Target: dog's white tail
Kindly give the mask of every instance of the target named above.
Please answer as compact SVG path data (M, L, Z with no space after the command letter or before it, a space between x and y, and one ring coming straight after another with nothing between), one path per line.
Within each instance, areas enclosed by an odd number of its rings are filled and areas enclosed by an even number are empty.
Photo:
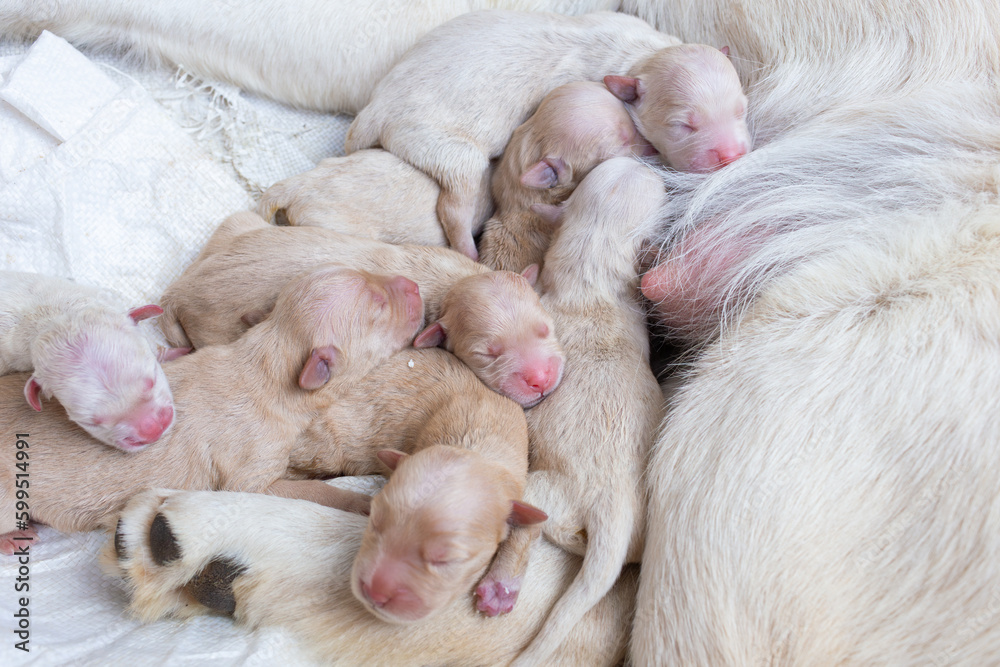
M542 628L530 644L512 663L512 667L526 667L530 665L544 665L574 627L610 590L617 580L626 561L635 522L634 510L629 503L619 503L609 507L591 508L587 521L588 545L582 566L573 581L552 609Z

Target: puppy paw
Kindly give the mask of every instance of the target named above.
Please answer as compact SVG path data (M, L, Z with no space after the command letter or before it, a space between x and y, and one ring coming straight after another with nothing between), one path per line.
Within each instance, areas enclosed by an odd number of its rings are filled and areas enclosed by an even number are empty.
M476 608L487 616L493 617L508 613L513 610L520 590L521 582L520 577L494 579L488 575L478 584L475 592L477 599Z
M27 546L34 546L38 540L38 534L32 525L25 529L12 531L4 534L0 534L0 554L8 555L12 555L19 552L23 553L23 548Z

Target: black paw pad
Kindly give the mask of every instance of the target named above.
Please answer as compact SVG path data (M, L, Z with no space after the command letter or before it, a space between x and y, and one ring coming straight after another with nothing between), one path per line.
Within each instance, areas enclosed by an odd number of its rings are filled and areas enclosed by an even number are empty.
M114 546L117 558L123 560L127 557L124 540L122 534L122 521L120 518L117 523L114 538Z
M203 570L192 578L185 586L188 593L201 604L210 609L230 615L234 613L236 606L235 596L232 587L234 580L246 571L247 567L227 558L215 558Z
M154 561L161 566L181 558L181 551L180 546L171 530L167 520L162 514L157 513L152 522L149 533L149 549Z

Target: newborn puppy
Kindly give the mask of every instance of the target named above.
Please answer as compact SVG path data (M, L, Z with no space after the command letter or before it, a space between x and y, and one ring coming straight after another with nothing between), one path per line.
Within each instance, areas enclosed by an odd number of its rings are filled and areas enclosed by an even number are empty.
M514 402L489 390L456 356L440 349L402 350L356 384L343 390L301 435L289 467L293 473L368 474L385 471L378 460L395 469L384 489L371 501L371 517L352 575L354 595L374 614L390 622L407 623L423 619L471 591L512 527L537 523L545 515L520 502L528 467L528 434L523 410Z
M272 185L261 197L257 211L265 219L278 224L316 226L351 235L370 238L389 243L410 243L421 245L447 246L447 242L436 212L436 204L440 190L435 181L389 152L380 150L362 150L348 156L324 159L316 168Z
M564 354L554 335L554 322L541 305L533 286L537 277L537 267L532 266L520 274L507 271L496 271L470 277L455 283L442 300L440 318L414 339L414 347L443 346L472 368L485 384L499 393L513 399L526 408L534 406L558 386L564 368Z
M747 100L736 71L728 58L728 49L719 50L702 44L685 44L663 49L642 62L631 77L609 75L603 79L609 90L628 104L637 128L661 155L665 164L679 171L705 172L720 168L746 154L750 148L750 137L745 121Z
M661 180L651 169L631 158L612 158L594 169L571 197L542 272L543 300L559 326L570 364L559 390L527 414L532 448L531 472L524 497L550 514L542 529L547 539L585 557L579 574L552 611L543 628L516 664L546 664L547 658L584 614L611 588L626 562L639 560L643 544L646 499L642 482L646 458L663 414L663 395L650 367L645 317L638 292L636 260L640 242L655 230L665 197ZM502 613L511 609L520 581L528 540L521 540L500 551L484 582L503 582L514 595L497 601L486 613Z
M495 269L519 271L532 264L541 264L559 214L557 205L565 201L584 177L599 163L611 157L656 154L637 131L624 105L604 85L594 82L574 82L557 88L547 95L533 115L515 131L503 154L492 180L493 195L497 205L497 214L486 222L479 249L481 262Z
M563 357L554 326L527 280L515 274L499 275L447 248L388 244L312 227L277 228L250 212L232 215L213 235L195 262L167 289L161 301L165 311L160 321L168 340L185 342L196 347L233 341L271 310L276 295L292 276L320 263L333 261L364 270L397 272L417 281L424 299L427 321L435 324L417 340L421 346L444 344L474 370L489 387L529 406L554 389L561 373ZM456 309L480 314L472 320L448 312ZM463 298L445 299L446 294L458 288Z
M471 258L479 258L473 239L490 213L490 160L499 157L517 126L522 124L551 89L576 80L598 80L608 74L626 74L656 51L679 43L678 39L659 33L640 20L619 14L600 12L579 17L565 17L552 14L503 11L479 11L457 17L424 36L377 86L370 103L357 115L347 135L347 153L379 145L430 175L442 187L436 210L451 246Z
M328 267L293 281L283 290L271 317L231 345L208 347L170 363L165 370L174 392L178 421L157 446L129 456L109 448L94 446L94 441L56 408L39 413L29 409L19 395L25 375L0 377L0 422L30 433L30 507L18 521L37 520L63 531L87 530L106 525L130 496L149 486L210 490L224 489L263 492L340 504L346 502L340 492L313 480L293 481L286 479L297 438L326 404L334 387L356 383L378 364L408 344L422 323L422 306L416 284L406 278L375 276L340 267ZM0 535L15 529L15 467L0 466ZM15 441L9 438L4 450L13 462ZM317 497L317 485L323 486L326 496Z
M59 278L28 273L0 272L0 375L20 371L33 371L24 386L24 396L35 410L42 410L41 397L56 397L72 420L101 442L124 451L137 451L158 440L171 426L174 416L171 391L152 344L135 325L140 320L161 313L157 306L138 307L126 315L115 306L109 293ZM172 358L177 351L166 351L164 359Z

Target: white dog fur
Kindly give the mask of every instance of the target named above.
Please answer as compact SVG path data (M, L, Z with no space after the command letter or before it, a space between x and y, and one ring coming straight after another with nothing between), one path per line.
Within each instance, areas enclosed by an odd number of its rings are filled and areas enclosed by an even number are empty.
M159 309L136 309L131 317L120 306L111 292L46 275L0 271L0 375L21 371L33 371L25 389L26 398L37 410L42 408L40 397L55 397L65 409L69 417L101 442L125 451L137 451L160 438L172 425L174 416L171 390L157 358L156 346L137 325L138 319L158 313Z
M306 502L251 494L217 493L182 493L157 489L136 496L124 511L115 544L109 542L102 559L107 569L124 576L132 594L131 611L147 621L169 614L184 616L206 613L206 607L192 603L190 582L215 558L226 558L247 570L232 583L237 621L251 627L278 626L295 631L322 662L339 665L389 664L410 667L429 665L507 665L536 632L554 601L579 567L579 559L539 540L532 550L529 572L519 608L502 618L487 618L475 613L467 598L461 598L422 624L401 625L385 623L371 615L350 593L351 566L359 547L367 518ZM583 619L548 665L566 666L619 664L623 658L635 589L635 569L627 569L610 594ZM179 547L180 558L160 566L150 555L149 528L157 513L166 519ZM117 559L115 545L124 557Z
M665 194L655 172L633 158L612 158L592 170L569 199L560 228L545 258L545 268L540 277L544 303L558 325L567 358L567 372L558 390L527 414L532 451L531 469L524 498L548 512L549 519L539 526L547 539L585 558L580 572L553 609L544 626L515 664L543 665L585 614L610 590L626 562L636 562L642 552L646 497L640 479L664 409L661 390L649 367L649 350L644 311L640 305L636 260L640 244L655 228ZM503 545L486 579L518 583L516 540Z
M0 4L0 35L34 38L45 28L77 45L128 52L135 57L179 64L198 74L233 82L241 87L300 107L355 113L367 103L376 84L414 43L431 29L465 12L482 9L548 10L575 14L617 7L617 0L577 0L554 5L553 0L439 0L417 4L406 0L377 0L359 3L348 0L298 0L294 6L283 2L244 3L220 0L149 3L136 0L3 0Z
M665 172L671 197L665 262L644 277L644 293L661 299L660 318L677 336L708 343L676 399L651 463L649 521L631 653L636 665L993 664L1000 660L1000 638L995 621L998 483L988 459L1000 435L988 391L1000 374L997 312L998 216L1000 9L989 3L879 2L759 3L737 15L734 2L664 2L659 24L687 38L728 43L748 81L750 124L756 139L753 153L706 179Z

